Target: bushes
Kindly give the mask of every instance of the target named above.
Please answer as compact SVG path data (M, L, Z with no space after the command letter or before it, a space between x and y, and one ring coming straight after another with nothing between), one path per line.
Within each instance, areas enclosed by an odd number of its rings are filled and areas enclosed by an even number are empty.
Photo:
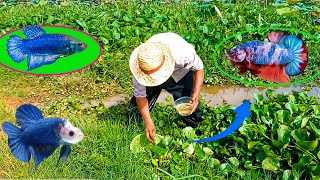
M277 7L269 4L267 9L263 11L265 3L261 2L250 2L233 4L220 2L213 2L206 4L191 2L170 3L166 4L154 2L140 3L128 1L128 2L106 3L98 6L74 5L59 6L45 5L9 6L1 8L0 21L1 32L4 33L12 29L32 24L47 24L64 25L81 29L95 36L102 43L104 50L103 56L104 61L98 63L85 71L94 71L95 77L107 83L118 83L124 89L128 91L131 90L131 75L128 66L128 60L131 53L136 46L145 41L154 34L169 31L176 32L195 46L197 52L204 62L206 73L205 82L211 84L241 84L241 83L225 77L214 65L212 57L215 46L225 38L238 32L255 27L280 27L293 28L310 33L315 36L319 36L320 26L313 21L315 17L309 15L308 11L298 11L290 16L283 16L276 13ZM293 81L301 79L317 73L317 65L316 61L319 57L319 53L316 48L320 43L309 37L303 37L307 45L309 52L309 63L307 69L304 74L293 78ZM268 32L257 32L245 36L240 39L235 38L222 48L228 48L243 42L254 39L264 40ZM226 71L238 76L238 71L234 69L221 52L218 52L219 64L222 64ZM251 76L249 73L240 77L254 81L266 82L258 78ZM123 67L124 71L114 71L119 67ZM217 13L214 5L219 9L221 16Z

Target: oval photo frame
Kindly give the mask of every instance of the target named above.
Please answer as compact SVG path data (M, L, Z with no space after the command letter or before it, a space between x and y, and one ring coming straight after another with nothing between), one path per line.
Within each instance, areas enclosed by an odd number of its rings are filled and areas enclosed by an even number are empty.
M284 86L293 85L305 82L310 80L314 78L319 75L320 75L320 72L316 73L312 76L305 78L301 80L295 81L289 83L275 84L271 84L254 82L243 80L230 74L223 70L221 66L220 67L217 61L217 52L220 47L221 46L227 41L231 39L236 37L237 35L244 34L248 32L252 32L262 30L278 30L295 32L303 34L312 38L320 42L320 39L314 36L309 33L301 31L296 29L288 28L279 28L273 27L275 28L253 28L249 30L239 32L231 36L226 38L222 41L215 47L214 52L211 57L213 58L214 62L215 65L220 72L226 76L230 78L240 82L246 84L261 86Z
M65 35L76 38L86 44L88 46L83 51L74 53L74 54L59 57L56 61L51 64L43 65L32 70L28 70L28 56L20 62L15 62L9 55L7 50L7 46L8 40L11 36L15 35L20 37L25 40L27 37L24 33L24 28L18 28L10 31L0 37L0 56L0 64L6 68L19 73L37 76L56 76L69 74L83 70L91 66L96 63L102 54L102 46L96 38L89 34L83 31L78 29L65 26L43 25L34 25L43 29L46 34L60 34Z

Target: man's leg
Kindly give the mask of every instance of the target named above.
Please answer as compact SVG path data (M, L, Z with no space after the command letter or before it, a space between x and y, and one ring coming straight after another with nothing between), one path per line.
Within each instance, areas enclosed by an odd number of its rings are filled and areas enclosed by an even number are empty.
M170 93L173 95L174 100L176 100L181 97L185 96L189 96L191 97L194 85L193 76L193 71L189 71L182 79L175 84L166 88L165 89ZM195 128L196 127L197 127L202 120L202 111L200 101L195 112L192 114L188 116L182 116L182 119L186 124L191 126Z
M163 89L168 86L172 86L175 83L173 79L170 77L167 81L162 84L158 86L152 87L147 87L146 89L148 104L150 113L152 111L159 96L162 90ZM130 114L134 114L139 115L140 118L141 116L141 114L138 109L136 102L136 98L133 96L132 96L129 107L130 107Z

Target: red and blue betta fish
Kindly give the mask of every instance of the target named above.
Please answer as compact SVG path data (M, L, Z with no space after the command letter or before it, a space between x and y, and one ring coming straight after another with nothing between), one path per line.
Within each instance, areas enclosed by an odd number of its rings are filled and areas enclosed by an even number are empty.
M68 56L82 51L86 49L88 45L81 41L71 36L62 34L47 34L41 27L35 26L28 26L24 28L24 33L27 37L27 39L23 39L20 37L15 35L11 36L8 40L7 47L7 52L10 57L14 62L19 63L23 61L27 56L28 66L28 70L32 70L40 67L41 66L51 64L55 62L58 58Z
M8 136L8 144L10 148L12 153L15 157L21 161L25 162L29 162L32 154L34 159L35 165L35 169L46 158L47 158L61 145L63 145L60 151L60 156L56 166L58 166L60 159L66 161L68 156L71 152L70 144L75 144L81 141L84 136L81 130L75 127L68 121L61 118L44 118L41 111L36 107L30 104L24 104L17 109L16 114L16 118L17 124L22 127L20 128L9 122L5 122L1 125L3 130Z
M240 45L235 46L229 50L225 51L225 53L230 60L234 66L240 69L240 75L248 71L252 74L261 78L277 83L286 83L290 82L290 76L294 76L299 74L303 72L307 66L308 52L306 47L301 39L294 35L291 35L286 32L282 31L274 31L268 34L268 38L270 42L259 41L257 40L250 41Z

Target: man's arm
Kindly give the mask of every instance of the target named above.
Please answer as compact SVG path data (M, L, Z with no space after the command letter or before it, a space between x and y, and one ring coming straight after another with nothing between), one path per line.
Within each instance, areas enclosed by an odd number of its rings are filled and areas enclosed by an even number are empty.
M194 106L192 111L193 113L196 109L198 105L199 101L200 92L201 92L204 79L204 70L202 69L200 70L194 71L194 76L193 74L194 82L194 88L190 102L191 103L193 104L194 102Z
M148 101L146 97L142 97L140 98L136 98L136 102L139 110L142 115L143 118L146 126L146 137L147 137L149 141L154 141L154 137L156 130L151 118L148 105Z

